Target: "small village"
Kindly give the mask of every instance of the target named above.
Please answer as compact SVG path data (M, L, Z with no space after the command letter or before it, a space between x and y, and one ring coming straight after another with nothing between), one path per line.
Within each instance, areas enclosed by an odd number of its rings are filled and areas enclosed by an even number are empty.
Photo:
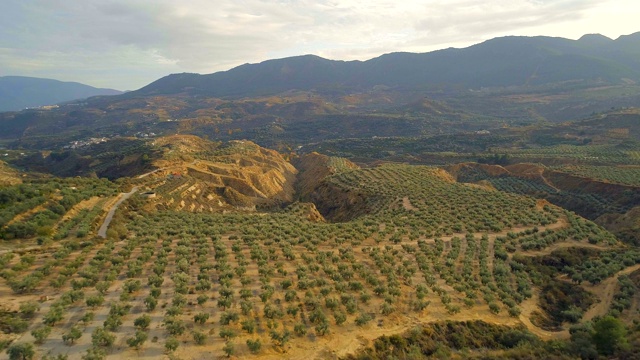
M63 149L77 149L89 146L95 144L103 143L107 142L110 138L102 137L100 138L90 138L87 140L80 140L72 141L67 145L63 146Z

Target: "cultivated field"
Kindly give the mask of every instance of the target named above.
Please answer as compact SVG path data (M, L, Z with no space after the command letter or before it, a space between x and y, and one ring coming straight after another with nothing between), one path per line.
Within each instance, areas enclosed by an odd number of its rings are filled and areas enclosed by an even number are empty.
M370 169L344 169L324 180L312 196L331 222L308 220L309 207L299 202L277 211L259 212L196 213L148 209L148 200L136 195L122 204L111 226L125 229L111 232L107 239L66 237L46 247L2 254L0 296L6 309L2 326L14 328L15 344L33 344L38 355L66 355L71 359L171 357L205 359L228 355L265 358L333 358L353 353L379 336L402 333L421 324L445 320L483 320L492 324L523 325L543 339L567 339L569 324L609 312L619 277L639 268L640 252L623 247L611 234L595 224L543 201L457 182L441 169L419 166L387 165ZM585 251L584 260L549 269L538 261L551 253L567 257L576 251ZM550 285L575 298L575 304L554 304L545 295ZM101 204L88 198L74 207L75 218ZM63 219L56 233L70 220ZM172 190L159 188L159 196Z

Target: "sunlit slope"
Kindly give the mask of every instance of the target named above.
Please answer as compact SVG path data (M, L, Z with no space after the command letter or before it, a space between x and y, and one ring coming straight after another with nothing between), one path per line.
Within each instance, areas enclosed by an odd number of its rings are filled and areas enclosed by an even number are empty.
M153 193L152 197L148 198L148 203L158 209L175 209L191 211L219 211L243 208L249 210L259 206L272 206L293 201L294 193L294 186L297 170L278 152L261 147L249 141L233 141L223 144L210 142L194 136L172 136L158 139L154 142L154 146L163 149L163 156L153 162L157 170L137 176L137 181L149 193Z

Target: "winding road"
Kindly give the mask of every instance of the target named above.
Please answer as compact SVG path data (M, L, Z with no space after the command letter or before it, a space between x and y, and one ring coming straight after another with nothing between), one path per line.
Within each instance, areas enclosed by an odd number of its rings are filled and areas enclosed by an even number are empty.
M104 221L98 231L98 236L106 239L106 235L110 222L111 222L116 210L119 205L130 197L136 192L138 191L138 187L136 185L130 192L121 194L119 199L116 202L111 208L107 214Z

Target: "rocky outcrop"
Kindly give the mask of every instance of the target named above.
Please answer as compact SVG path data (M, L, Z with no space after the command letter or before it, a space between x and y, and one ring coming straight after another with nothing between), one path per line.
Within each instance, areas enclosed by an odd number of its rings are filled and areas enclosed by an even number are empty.
M311 192L306 195L304 200L309 201L314 203L318 210L327 220L337 222L345 222L369 213L375 208L372 206L377 200L374 194L367 194L361 191L354 189L350 189L339 186L329 181L323 181Z
M311 222L324 222L326 221L317 209L315 204L306 202L295 202L286 208L287 211L307 220Z
M366 204L372 200L370 196L353 189L346 189L326 180L331 176L343 172L358 169L357 165L345 159L331 157L314 152L305 155L294 162L299 171L296 191L300 200L313 203L323 217L331 221L346 221L370 211Z

